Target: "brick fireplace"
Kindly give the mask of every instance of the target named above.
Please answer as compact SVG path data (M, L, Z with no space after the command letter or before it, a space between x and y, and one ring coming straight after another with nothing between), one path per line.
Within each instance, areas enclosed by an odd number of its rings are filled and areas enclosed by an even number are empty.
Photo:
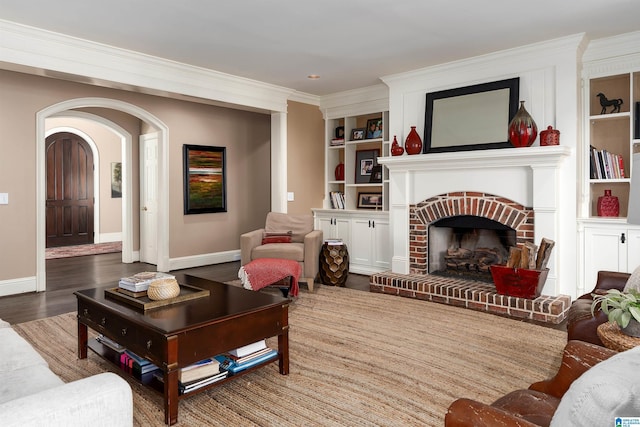
M559 267L554 253L549 263L550 272L541 297L534 300L498 295L493 284L465 278L449 278L429 274L429 225L441 219L462 215L476 216L500 223L515 230L517 243L532 242L538 244L543 236L555 241L556 247L563 244L559 228L561 211L558 180L560 165L569 152L569 148L556 146L427 154L382 158L378 161L389 169L389 209L393 248L392 271L371 275L371 291L440 302L516 317L554 323L563 321L572 298L561 293L555 270Z

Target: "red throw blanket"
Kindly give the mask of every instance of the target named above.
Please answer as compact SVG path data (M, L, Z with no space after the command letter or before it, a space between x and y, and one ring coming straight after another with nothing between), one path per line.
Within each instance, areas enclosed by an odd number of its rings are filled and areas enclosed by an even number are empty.
M291 277L291 284L289 290L290 294L295 297L298 295L299 289L298 281L301 273L301 267L299 263L293 260L266 258L260 258L252 261L241 267L238 273L238 276L242 283L244 288L256 291L273 284L288 277Z

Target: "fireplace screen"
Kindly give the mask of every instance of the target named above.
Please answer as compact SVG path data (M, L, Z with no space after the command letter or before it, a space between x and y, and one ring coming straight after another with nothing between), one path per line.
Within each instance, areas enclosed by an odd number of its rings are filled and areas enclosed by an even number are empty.
M439 274L449 276L462 276L471 279L492 282L492 278L489 267L494 264L505 264L509 253L509 248L516 245L516 231L512 228L498 222L482 217L467 215L462 215L440 219L430 224L428 231L428 270L430 274Z

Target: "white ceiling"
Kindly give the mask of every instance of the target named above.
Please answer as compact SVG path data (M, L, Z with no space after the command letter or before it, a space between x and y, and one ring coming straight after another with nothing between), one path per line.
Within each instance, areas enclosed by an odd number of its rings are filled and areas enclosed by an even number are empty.
M0 19L27 25L138 52L294 89L308 94L323 95L380 83L379 77L584 32L590 40L640 30L640 0L365 0L189 0L117 0L101 1L79 0L0 0ZM307 79L308 74L319 74L319 80Z

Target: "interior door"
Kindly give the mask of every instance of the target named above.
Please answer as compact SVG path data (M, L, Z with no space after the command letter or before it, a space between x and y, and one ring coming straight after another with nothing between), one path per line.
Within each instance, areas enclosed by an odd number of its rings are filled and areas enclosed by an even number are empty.
M157 209L158 203L158 152L159 142L157 133L142 135L140 138L140 157L141 161L140 168L140 198L140 261L151 264L157 265L157 256L158 250L157 233L158 213Z
M66 132L58 132L47 137L45 146L46 154L46 175L47 179L46 210L46 247L53 247L73 245L90 244L94 243L94 180L94 163L92 151L88 143L82 138L77 135Z

